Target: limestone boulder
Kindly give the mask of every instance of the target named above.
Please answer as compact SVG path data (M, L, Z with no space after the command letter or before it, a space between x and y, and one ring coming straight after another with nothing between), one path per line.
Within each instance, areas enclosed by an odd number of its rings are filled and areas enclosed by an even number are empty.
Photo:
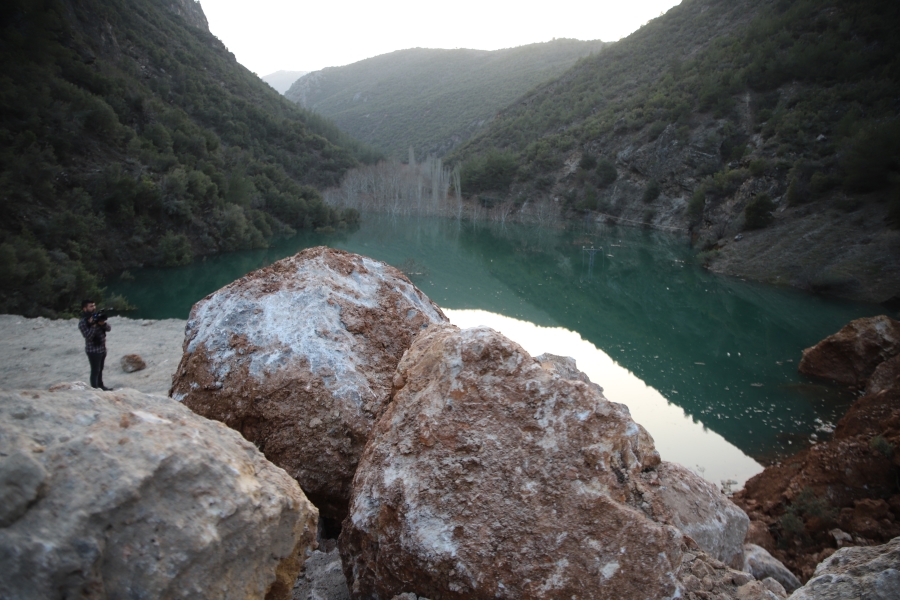
M774 557L766 549L754 544L746 544L744 548L744 559L743 570L753 575L756 579L761 581L767 578L771 578L778 582L787 592L792 592L800 587L801 583L794 574L785 567L783 563Z
M886 360L900 354L900 322L883 315L874 317L855 319L835 334L824 339L814 346L804 350L802 358L798 368L801 373L851 386L862 386L880 364Z
M292 477L268 461L253 445L222 424L202 418L171 399L126 390L113 392L66 390L55 392L0 392L0 598L32 599L95 598L210 598L287 600L304 558L314 548L317 513Z
M543 368L555 374L564 379L569 379L581 381L593 387L599 392L603 392L603 388L590 380L588 376L577 368L577 364L574 358L556 355L548 353L544 353L534 358L539 362Z
M653 472L642 474L644 480L657 475L651 482L659 484L654 493L657 502L661 505L657 512L670 515L669 521L683 533L691 537L710 556L734 568L741 568L743 561L744 540L749 526L749 518L745 512L730 501L716 486L677 463L663 462Z
M392 401L375 426L354 480L352 506L342 528L340 549L352 597L388 599L405 592L429 598L669 598L679 593L684 541L670 498L660 488L679 484L677 469L662 466L649 434L632 420L625 406L607 401L596 387L543 366L512 341L485 327L463 330L446 324L422 331L398 366Z
M224 422L252 442L273 462L295 477L322 515L339 521L346 513L353 473L374 422L388 402L395 367L416 334L430 324L447 321L443 313L398 270L380 261L320 246L306 250L247 275L196 303L186 327L183 356L174 378L170 395L201 415Z
M859 599L886 600L900 598L900 538L895 538L886 544L879 546L842 548L820 563L809 581L790 596L790 600L854 600Z

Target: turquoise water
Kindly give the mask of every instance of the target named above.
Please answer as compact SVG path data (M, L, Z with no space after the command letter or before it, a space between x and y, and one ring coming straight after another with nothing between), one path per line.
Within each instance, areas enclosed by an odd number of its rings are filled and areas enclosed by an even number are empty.
M110 293L121 293L140 308L129 315L138 318L186 318L193 303L246 273L310 246L325 245L367 255L397 266L413 264L412 281L440 306L450 309L476 309L540 325L574 331L697 421L755 459L766 462L810 443L811 436L825 437L820 425L835 422L854 398L798 376L795 368L803 350L855 318L884 313L880 307L812 296L795 290L777 288L708 273L693 262L691 248L684 237L644 230L592 225L564 231L520 225L475 224L430 218L394 218L368 215L358 230L333 234L302 234L279 241L268 249L215 256L183 268L133 270L134 280L109 282ZM593 264L585 247L595 248Z

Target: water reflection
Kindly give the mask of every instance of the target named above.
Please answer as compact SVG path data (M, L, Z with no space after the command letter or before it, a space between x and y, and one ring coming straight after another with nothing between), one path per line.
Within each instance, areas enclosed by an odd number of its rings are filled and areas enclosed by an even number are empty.
M485 325L503 334L518 343L534 357L546 352L575 358L578 366L591 380L604 388L604 394L608 399L628 406L635 421L644 426L652 436L663 459L684 465L717 485L729 480L735 482L734 490L742 486L747 479L762 470L762 466L719 435L688 418L682 409L668 402L659 392L613 361L609 356L581 337L578 333L561 328L540 327L531 323L480 310L445 310L446 314L453 324L463 328Z
M301 234L264 250L221 255L184 268L135 270L135 280L110 283L110 291L122 293L141 308L136 318L186 318L192 303L250 271L306 247L323 244L370 256L397 266L413 261L421 275L411 275L413 282L444 309L478 309L546 327L559 327L578 334L683 412L697 427L704 426L761 463L797 450L824 423L836 421L854 399L806 381L795 372L802 349L836 331L851 319L881 313L877 306L831 300L710 274L694 264L687 239L663 233L596 225L565 231L514 225L474 224L430 218L386 218L369 214L358 231L334 235ZM591 264L583 247L598 249Z

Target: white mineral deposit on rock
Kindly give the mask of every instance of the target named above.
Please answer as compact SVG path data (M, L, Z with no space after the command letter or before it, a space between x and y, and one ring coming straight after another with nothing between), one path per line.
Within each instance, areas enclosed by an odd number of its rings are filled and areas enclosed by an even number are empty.
M290 475L267 461L253 445L222 424L202 418L171 399L127 390L113 392L65 390L0 393L0 597L19 600L78 598L202 598L287 600L304 557L315 548L317 512Z
M187 324L183 358L174 378L171 395L200 414L227 423L257 445L267 457L293 475L324 516L339 520L345 516L353 473L372 426L388 400L395 367L416 334L428 325L447 321L442 312L401 273L385 263L338 250L321 247L308 249L243 277L195 304Z
M735 550L725 530L730 524L746 532L746 517L710 485L681 476L680 468L662 464L647 431L632 421L625 407L606 400L596 386L570 375L560 376L558 365L543 366L515 343L488 328L459 329L446 324L423 330L398 366L392 401L375 426L354 480L352 505L341 535L341 554L353 597L389 598L404 592L439 598L675 598L683 592L680 578L685 540L678 526L695 531L703 542L730 558ZM684 487L675 492L660 491L667 486Z

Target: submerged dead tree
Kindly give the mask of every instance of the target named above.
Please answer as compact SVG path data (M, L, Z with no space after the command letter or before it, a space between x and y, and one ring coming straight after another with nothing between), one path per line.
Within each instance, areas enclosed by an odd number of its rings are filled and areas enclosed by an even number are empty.
M452 170L444 166L441 159L430 157L418 164L411 150L409 164L392 161L358 168L347 172L339 187L326 190L325 195L326 202L334 206L406 216L418 215L461 216L463 209L458 170ZM455 194L449 193L453 186Z
M364 212L378 212L398 216L442 216L475 221L488 220L504 224L509 221L528 222L550 227L563 220L558 202L550 198L521 203L511 199L498 202L476 196L464 200L459 168L449 169L441 159L430 156L419 164L411 147L408 164L392 160L347 171L339 187L324 191L326 203L338 208L351 208Z

